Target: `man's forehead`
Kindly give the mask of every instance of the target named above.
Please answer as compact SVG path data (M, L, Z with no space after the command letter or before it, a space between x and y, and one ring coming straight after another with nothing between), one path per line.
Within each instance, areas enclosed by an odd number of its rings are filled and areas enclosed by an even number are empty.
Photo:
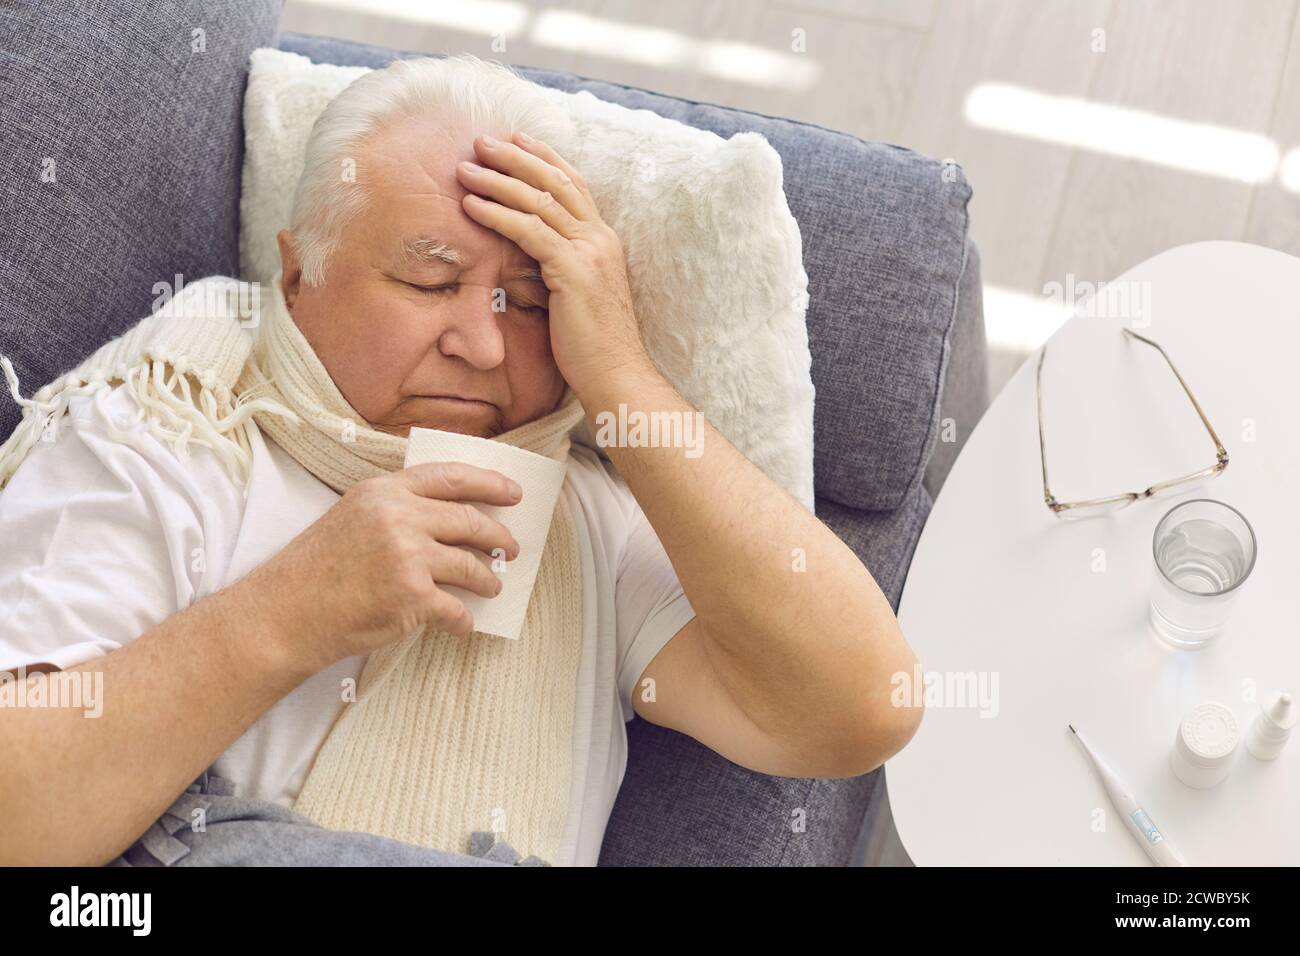
M367 142L360 165L363 178L369 173L372 210L376 212L381 229L389 233L396 251L409 265L426 268L468 268L486 258L523 277L542 281L536 263L513 242L469 218L460 202L468 191L460 184L454 169L461 159L475 160L472 130L441 127L432 117L401 120L376 132Z
M359 165L362 176L373 180L372 187L404 193L434 195L459 203L467 192L456 175L456 164L462 160L474 160L473 131L466 128L443 126L432 117L395 119L373 132L362 145Z

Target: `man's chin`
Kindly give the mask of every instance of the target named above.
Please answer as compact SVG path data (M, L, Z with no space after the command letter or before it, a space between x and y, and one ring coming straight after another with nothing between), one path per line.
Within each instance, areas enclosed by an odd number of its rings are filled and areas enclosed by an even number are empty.
M449 399L419 397L407 401L405 410L410 420L401 424L374 423L373 427L380 431L406 438L411 428L425 428L489 439L501 433L499 412L495 406Z
M494 429L483 426L475 426L457 422L445 422L440 424L422 424L411 427L416 427L434 429L446 432L461 434L474 437L491 438L500 433Z

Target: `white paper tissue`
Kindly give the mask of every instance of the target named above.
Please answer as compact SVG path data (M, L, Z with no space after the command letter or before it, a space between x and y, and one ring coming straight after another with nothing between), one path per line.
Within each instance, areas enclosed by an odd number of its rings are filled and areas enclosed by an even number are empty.
M479 509L507 527L520 545L520 554L515 560L498 562L496 572L504 584L501 593L489 599L454 586L444 586L446 591L461 599L473 616L475 631L512 639L519 639L566 469L566 464L502 442L434 429L410 428L405 467L432 461L461 461L478 467L496 470L518 482L524 491L521 503L506 507L475 503Z

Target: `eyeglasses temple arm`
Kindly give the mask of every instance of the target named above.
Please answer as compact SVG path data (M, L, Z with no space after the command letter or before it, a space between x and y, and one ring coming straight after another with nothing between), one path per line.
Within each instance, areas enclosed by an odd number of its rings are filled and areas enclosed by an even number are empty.
M1127 328L1121 330L1127 335L1154 347L1165 359L1193 406L1216 446L1217 459L1221 463L1226 464L1228 457L1228 453L1191 390L1167 353L1159 344Z
M1036 372L1036 394L1041 465L1044 499L1050 508L1054 504L1054 500L1049 489L1046 463L1045 440L1044 434L1041 386L1041 379L1042 367L1046 351L1046 344L1040 350Z

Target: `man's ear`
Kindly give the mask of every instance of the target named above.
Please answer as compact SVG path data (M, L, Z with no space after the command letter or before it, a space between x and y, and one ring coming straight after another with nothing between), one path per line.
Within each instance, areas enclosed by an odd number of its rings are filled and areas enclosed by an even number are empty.
M287 230L282 230L276 235L281 258L282 268L281 284L286 305L291 311L296 299L302 278L302 269L293 234Z

